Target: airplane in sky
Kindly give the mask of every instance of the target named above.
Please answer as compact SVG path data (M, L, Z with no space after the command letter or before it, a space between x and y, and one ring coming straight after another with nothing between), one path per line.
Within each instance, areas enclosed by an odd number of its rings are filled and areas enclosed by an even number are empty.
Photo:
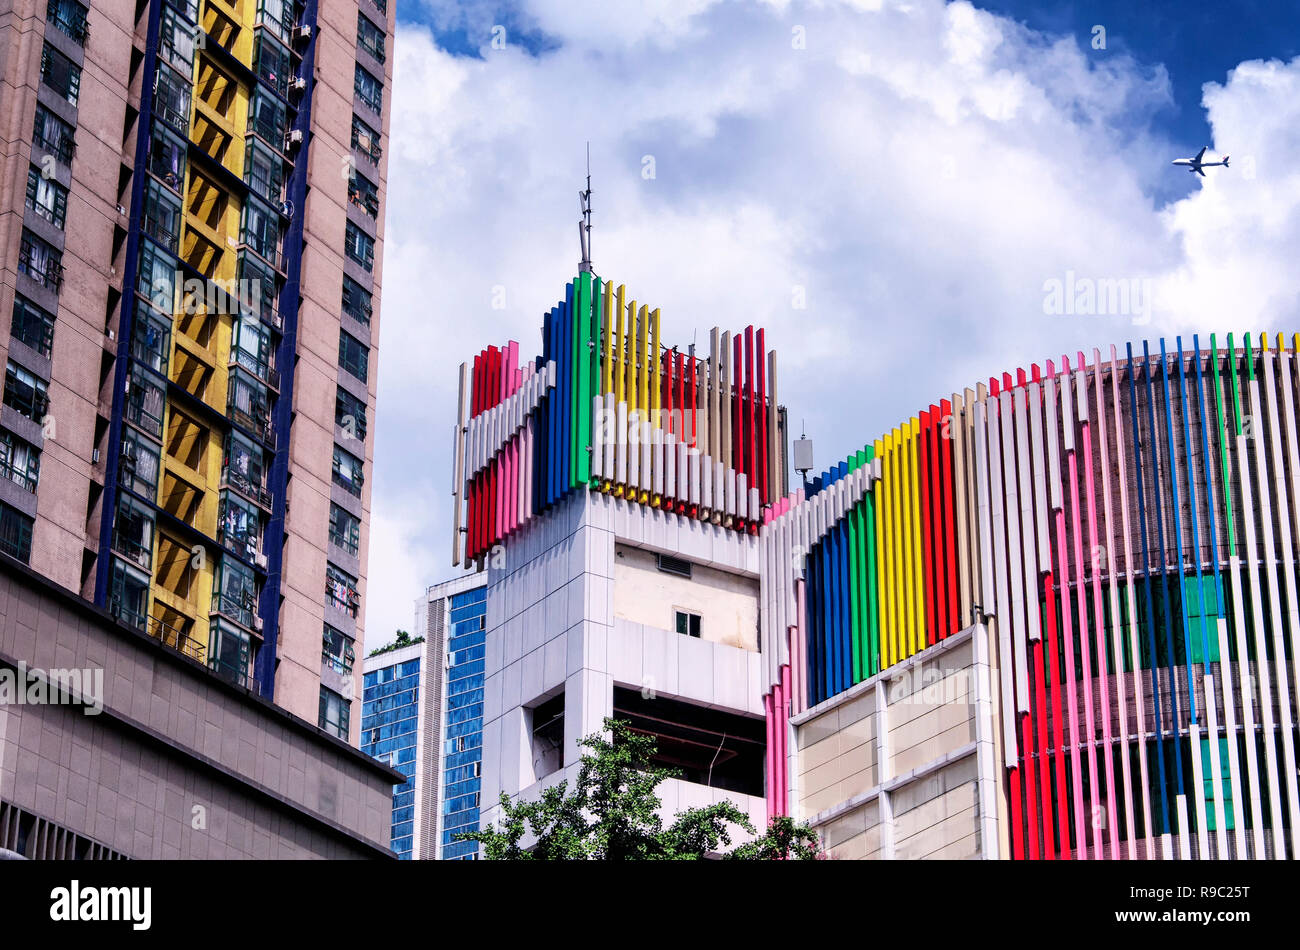
M1203 147L1195 157L1174 160L1172 164L1178 166L1189 166L1189 172L1198 173L1205 178L1204 167L1211 167L1218 166L1229 167L1229 156L1225 155L1222 161L1218 162L1206 162L1202 160L1207 148Z

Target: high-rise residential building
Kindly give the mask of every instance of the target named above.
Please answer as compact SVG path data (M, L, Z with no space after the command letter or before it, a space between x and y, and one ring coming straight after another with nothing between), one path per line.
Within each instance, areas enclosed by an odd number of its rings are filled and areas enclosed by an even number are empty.
M5 151L0 266L0 339L7 379L0 419L0 549L139 630L355 744L360 670L351 664L365 592L371 452L386 177L384 152L393 14L386 0L321 4L316 0L17 0L0 32Z
M1179 339L1047 361L945 397L791 494L786 488L785 430L762 332L711 338L707 358L661 346L658 315L584 269L545 319L542 355L520 364L518 344L487 348L461 371L452 562L486 573L488 591L482 795L532 796L577 768L580 739L613 713L658 738L662 759L685 773L665 794L666 811L725 797L811 822L832 854L847 857L1124 858L1300 856L1300 788L1297 783L1300 514L1300 338Z
M416 601L414 639L404 644L391 644L365 660L361 733L362 750L387 763L407 777L393 792L392 848L404 859L426 860L475 858L476 845L452 840L456 834L478 829L483 705L486 595L483 579L470 575L432 586Z

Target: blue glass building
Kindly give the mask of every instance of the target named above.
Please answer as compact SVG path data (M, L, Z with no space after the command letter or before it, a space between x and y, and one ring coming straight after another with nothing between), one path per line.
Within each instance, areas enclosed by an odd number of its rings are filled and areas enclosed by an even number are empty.
M482 749L486 604L486 588L481 586L450 597L447 636L446 698L444 720L441 855L442 859L473 859L478 851L475 842L453 842L453 836L460 832L477 830L479 821Z
M361 747L363 752L389 763L404 774L407 780L394 788L391 846L401 859L408 860L412 858L415 799L416 750L419 715L421 644L396 650L371 660L364 675L361 733Z

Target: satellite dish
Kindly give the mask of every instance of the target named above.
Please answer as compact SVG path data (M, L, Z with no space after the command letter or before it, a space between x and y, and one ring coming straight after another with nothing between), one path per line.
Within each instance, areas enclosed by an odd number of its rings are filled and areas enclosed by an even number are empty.
M281 208L281 212L284 217L292 219L294 212L294 206L291 200L286 200L282 202Z

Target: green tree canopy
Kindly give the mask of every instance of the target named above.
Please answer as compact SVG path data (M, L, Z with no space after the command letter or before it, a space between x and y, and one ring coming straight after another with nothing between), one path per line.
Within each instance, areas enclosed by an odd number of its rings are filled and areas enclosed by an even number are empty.
M677 771L653 764L657 744L653 737L634 732L626 721L606 717L603 724L609 735L595 734L583 739L581 745L590 751L583 755L573 789L566 779L544 790L538 800L513 802L504 792L500 799L502 816L499 825L456 835L456 840L473 840L482 845L488 860L695 860L724 851L732 842L732 826L757 834L747 815L730 800L678 813L667 828L658 813L661 803L655 789L663 780L677 776ZM726 854L727 858L743 860L813 859L823 857L815 831L788 818L777 818L762 835ZM527 849L523 841L536 841Z

